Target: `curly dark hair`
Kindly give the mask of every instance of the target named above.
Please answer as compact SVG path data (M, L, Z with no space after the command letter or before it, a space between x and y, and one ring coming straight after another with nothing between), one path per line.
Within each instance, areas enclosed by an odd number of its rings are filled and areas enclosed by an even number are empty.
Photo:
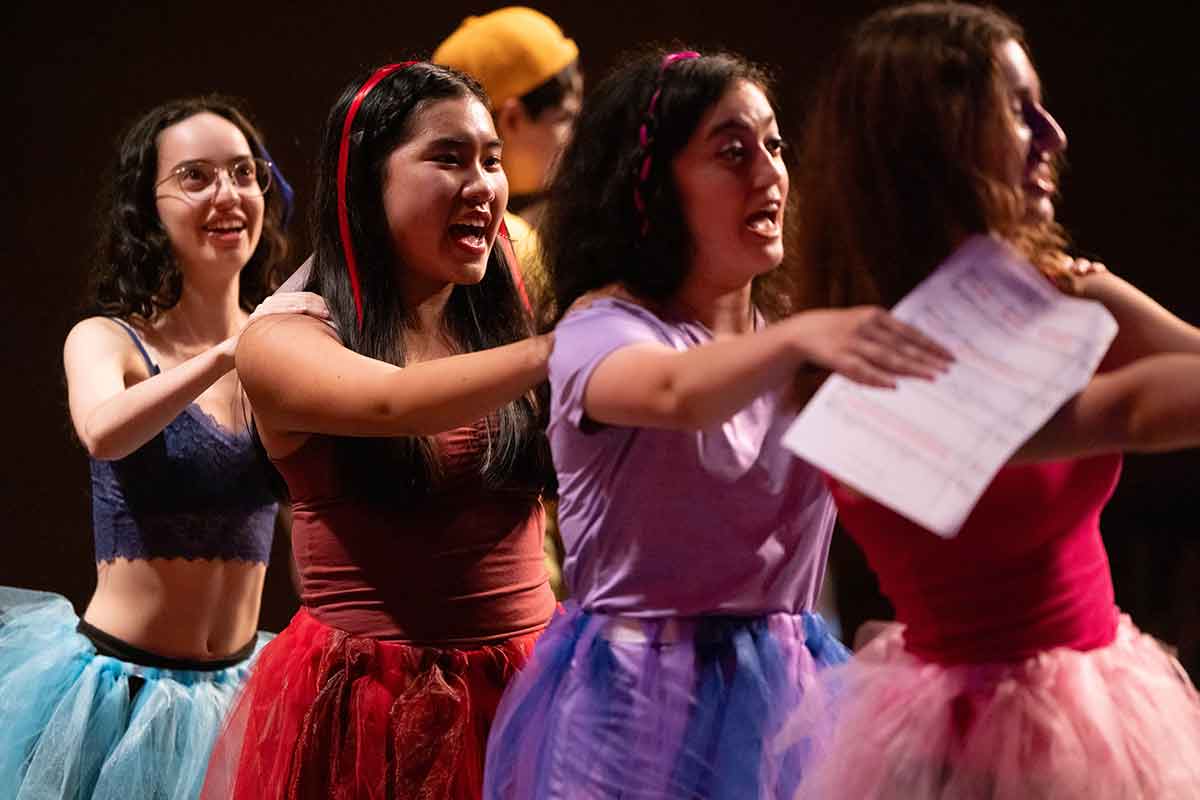
M166 232L157 213L154 187L158 168L158 137L163 130L200 113L213 113L230 121L242 132L256 156L266 157L262 136L234 100L217 94L169 101L145 113L120 138L118 158L102 196L101 234L90 276L86 306L88 314L127 318L135 315L148 320L157 313L172 308L180 299L183 278ZM239 297L242 308L250 312L278 282L277 271L286 255L288 245L283 223L284 201L277 190L266 193L262 234L254 253L240 273Z
M466 74L444 67L418 62L390 74L369 91L357 110L350 137L346 192L349 227L360 278L364 313L360 330L342 243L337 206L337 175L342 132L351 102L374 70L348 83L329 113L323 133L312 221L314 233L314 265L308 288L324 297L339 327L344 345L354 352L398 366L408 363L403 332L413 324L412 311L404 306L397 278L400 269L382 200L388 155L412 137L420 113L435 102L471 96L490 109L484 90ZM441 473L438 449L432 437L343 438L338 441L339 467L348 477L346 484L370 501L398 503L421 495L437 484ZM455 285L444 311L445 333L464 352L478 351L522 340L532 334L532 321L519 294L512 271L498 246L492 248L483 279L477 285ZM490 416L488 447L481 469L484 484L492 488L517 484L544 487L551 471L546 440L538 422L542 405L533 391Z
M819 90L809 118L795 188L799 203L797 250L802 268L799 274L807 301L812 305L894 304L945 259L963 234L992 233L1005 237L1052 278L1059 267L1065 236L1054 222L1028 222L1020 190L995 177L988 152L1004 131L1008 112L997 55L998 46L1012 39L1028 50L1022 28L1012 19L995 9L953 2L912 4L879 11L861 23Z
M599 82L584 104L573 137L562 156L549 189L545 215L539 228L550 297L544 299L544 324L555 324L577 298L589 291L617 282L637 297L657 304L667 299L681 287L691 263L692 243L671 171L671 163L688 142L706 112L740 79L760 87L776 110L768 71L734 54L723 52L677 61L659 75L666 49L658 47L619 59L621 65ZM794 280L785 258L785 265L754 280L753 300L768 318L779 318L790 311ZM654 116L650 174L639 185L646 209L644 217L634 205L635 185L646 153L638 138L652 95L661 86Z

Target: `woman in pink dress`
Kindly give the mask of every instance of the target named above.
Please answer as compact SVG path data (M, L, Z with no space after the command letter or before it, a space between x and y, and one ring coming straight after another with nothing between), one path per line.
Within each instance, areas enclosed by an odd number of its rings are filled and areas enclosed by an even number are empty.
M1023 450L1022 459L1074 456L1068 460L1012 465L1000 470L955 539L942 539L842 485L832 484L841 520L865 552L902 625L888 627L845 667L828 672L795 722L798 736L817 732L811 769L795 796L830 798L1179 798L1200 796L1200 701L1179 665L1117 609L1098 520L1120 474L1120 449L1151 449L1197 443L1200 333L1104 270L1079 270L1062 252L1064 237L1053 221L1057 159L1067 144L1064 132L1042 104L1041 86L1019 26L997 11L961 4L921 4L886 10L864 21L818 96L804 152L800 250L817 299L827 304L896 302L973 234L1005 239L1065 291L1103 301L1120 322L1121 331L1094 380Z

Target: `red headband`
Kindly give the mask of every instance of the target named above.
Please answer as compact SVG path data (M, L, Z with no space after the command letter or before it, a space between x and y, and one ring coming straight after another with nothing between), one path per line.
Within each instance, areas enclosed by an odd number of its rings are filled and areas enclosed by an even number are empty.
M337 180L339 229L357 313L358 327L360 331L363 323L363 310L360 281L351 238L346 199L346 188L349 154L349 138L353 121L359 108L366 96L376 85L390 74L419 62L409 61L382 66L366 81L356 94L347 111L340 143Z

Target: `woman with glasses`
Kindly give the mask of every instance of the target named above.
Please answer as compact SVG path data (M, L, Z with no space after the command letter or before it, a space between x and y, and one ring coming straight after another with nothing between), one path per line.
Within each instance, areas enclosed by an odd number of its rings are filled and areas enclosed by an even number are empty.
M108 212L90 287L90 313L69 333L63 351L71 420L90 457L97 586L81 620L59 595L0 587L0 797L183 798L196 797L217 728L264 638L255 631L277 506L251 442L233 355L241 331L252 317L288 310L325 315L323 302L311 295L281 295L254 309L267 292L269 275L285 254L286 195L275 189L260 135L237 107L218 97L169 102L148 112L124 136L107 198Z

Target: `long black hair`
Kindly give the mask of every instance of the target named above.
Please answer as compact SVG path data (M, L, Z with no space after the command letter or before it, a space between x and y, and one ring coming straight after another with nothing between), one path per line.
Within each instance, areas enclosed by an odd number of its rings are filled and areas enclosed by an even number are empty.
M155 194L158 165L158 137L165 129L200 113L213 113L231 122L245 137L255 156L266 157L262 136L234 100L217 94L175 100L159 105L142 116L121 136L117 161L102 193L101 233L91 271L86 306L87 314L126 318L135 315L148 320L158 312L172 308L180 299L183 278L166 232L158 215ZM240 274L239 297L241 308L250 312L277 283L277 271L287 252L288 244L283 225L284 201L280 191L269 191L264 197L263 227L258 245Z
M680 288L687 274L693 253L693 238L687 226L671 171L672 160L684 149L703 117L740 79L760 87L775 109L768 72L735 54L720 52L675 62L665 70L661 69L666 50L657 48L620 59L621 65L599 82L584 104L573 138L563 153L549 190L545 215L539 228L543 261L552 296L544 322L554 324L580 295L617 282L640 298L654 302L666 300ZM786 266L754 279L754 302L769 318L777 318L790 310L792 280ZM640 144L639 130L644 123L653 128L649 154ZM643 181L638 174L647 155L651 156L649 174ZM652 120L646 118L653 94L660 90ZM644 215L635 205L635 186L639 189L645 205Z
M349 153L345 192L351 242L358 267L364 312L360 328L338 220L338 164L345 117L358 91L375 71L361 75L347 85L329 113L322 138L312 224L314 235L314 267L307 289L324 296L348 350L401 367L408 363L404 334L416 321L402 300L398 275L407 267L398 260L382 202L387 157L412 136L422 110L441 100L472 98L489 107L487 96L474 80L455 70L419 62L391 73L372 88L359 105L349 137ZM500 248L492 247L483 279L478 284L454 286L442 318L446 336L463 352L478 351L518 341L532 334L532 323ZM343 438L338 443L339 464L349 479L346 484L371 501L395 501L422 495L438 482L441 474L439 452L432 437ZM487 448L480 475L486 487L519 484L541 489L549 467L545 439L538 423L540 405L532 392L496 411L487 420Z

